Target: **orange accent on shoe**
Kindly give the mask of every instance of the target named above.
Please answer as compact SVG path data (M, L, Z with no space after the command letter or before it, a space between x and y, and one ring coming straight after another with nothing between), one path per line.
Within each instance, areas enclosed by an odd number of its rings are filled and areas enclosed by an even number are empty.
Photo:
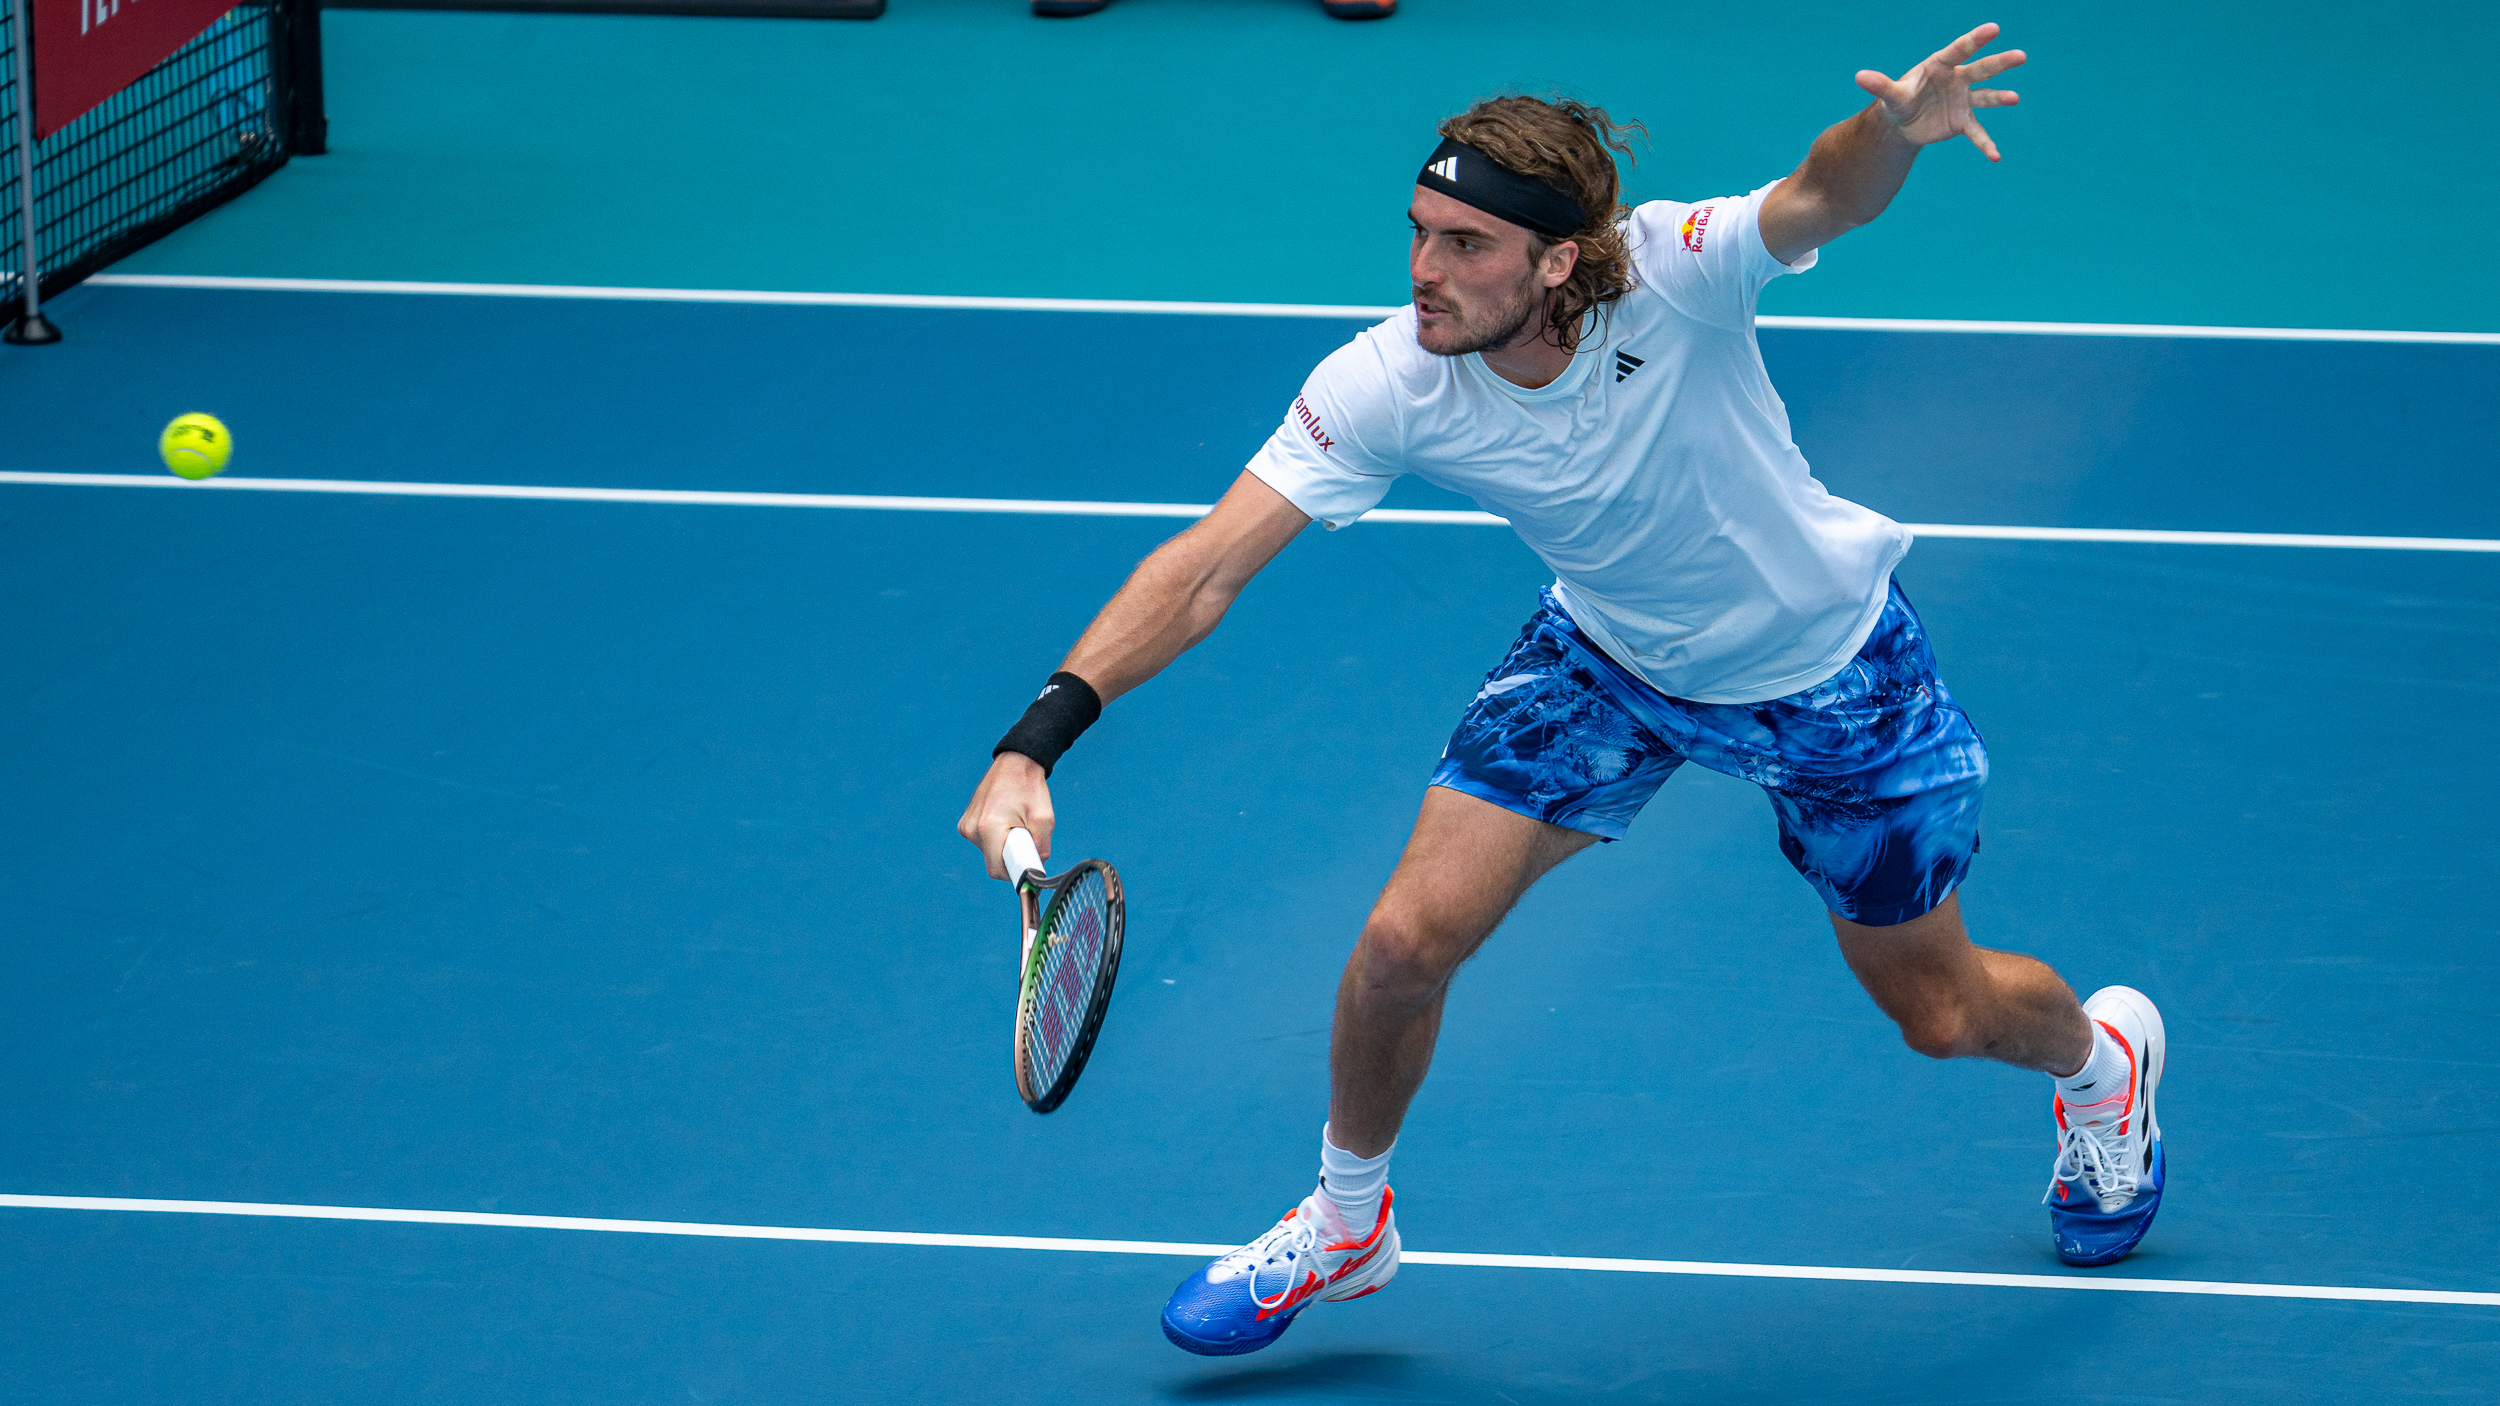
M1253 1301L1263 1303L1253 1321L1263 1321L1274 1314L1286 1311L1298 1305L1324 1285L1317 1274L1306 1270L1304 1280L1271 1305L1257 1300L1254 1292Z
M1394 1190L1384 1186L1380 1208L1376 1215L1374 1226L1369 1233L1360 1239L1342 1241L1323 1247L1330 1252L1348 1250L1375 1244L1389 1223L1394 1196Z

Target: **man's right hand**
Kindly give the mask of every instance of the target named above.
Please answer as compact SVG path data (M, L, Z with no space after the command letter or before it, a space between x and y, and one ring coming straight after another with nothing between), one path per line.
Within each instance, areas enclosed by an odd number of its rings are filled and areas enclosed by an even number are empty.
M1039 764L1018 752L999 753L973 794L957 826L959 834L981 850L990 878L1007 879L1001 852L1010 828L1030 830L1042 858L1049 858L1054 817L1046 775Z

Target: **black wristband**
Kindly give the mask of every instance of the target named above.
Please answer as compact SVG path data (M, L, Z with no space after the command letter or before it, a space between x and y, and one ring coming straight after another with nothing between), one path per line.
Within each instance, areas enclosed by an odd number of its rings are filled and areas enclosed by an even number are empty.
M1048 777L1060 757L1101 715L1102 707L1099 695L1084 679L1062 670L1051 675L1043 691L993 749L993 757L1006 752L1017 752L1038 763Z

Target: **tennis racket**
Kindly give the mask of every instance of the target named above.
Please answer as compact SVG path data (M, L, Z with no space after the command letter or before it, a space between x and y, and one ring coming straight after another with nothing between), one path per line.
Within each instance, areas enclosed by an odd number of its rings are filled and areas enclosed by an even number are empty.
M1064 1101L1082 1073L1108 1007L1120 961L1124 928L1124 899L1120 878L1107 862L1089 858L1056 877L1045 876L1034 840L1026 829L1009 831L1002 858L1019 897L1023 948L1014 1044L1014 1072L1019 1095L1036 1113L1050 1113Z

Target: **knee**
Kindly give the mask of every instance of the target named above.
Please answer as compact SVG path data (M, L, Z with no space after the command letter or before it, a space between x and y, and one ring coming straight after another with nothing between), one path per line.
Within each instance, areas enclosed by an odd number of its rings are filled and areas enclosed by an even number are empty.
M1367 985L1397 990L1430 990L1446 982L1464 954L1415 914L1375 910L1364 927L1359 946Z
M1967 1025L1963 1012L1956 1006L1948 1003L1895 1015L1904 1043L1916 1052L1933 1059L1952 1059L1962 1054Z

